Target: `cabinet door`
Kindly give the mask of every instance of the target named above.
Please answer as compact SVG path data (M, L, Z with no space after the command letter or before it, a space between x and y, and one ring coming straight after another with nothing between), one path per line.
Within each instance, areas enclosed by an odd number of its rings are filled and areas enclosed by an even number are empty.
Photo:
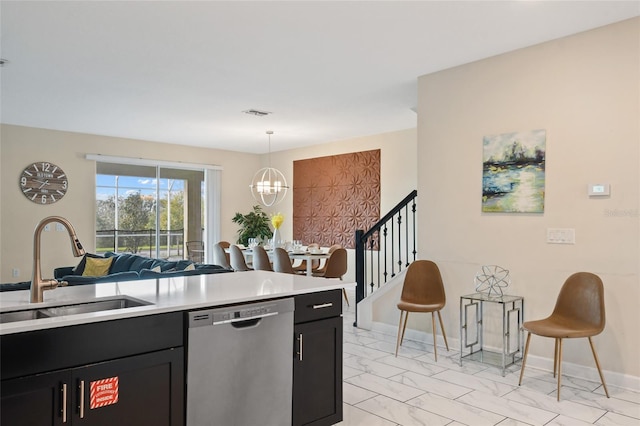
M73 370L74 396L74 406L73 425L87 424L93 426L182 426L184 422L184 369L182 348L172 349L95 364ZM105 384L108 385L109 391L103 393Z
M296 352L294 360L293 415L293 425L332 425L342 420L342 317L334 317L328 319L320 320L296 325L294 329L296 341L294 345Z
M1 402L0 407L0 424L15 426L33 426L60 425L69 424L71 419L70 412L71 389L69 385L71 381L71 372L67 371L49 373L2 381L0 385Z

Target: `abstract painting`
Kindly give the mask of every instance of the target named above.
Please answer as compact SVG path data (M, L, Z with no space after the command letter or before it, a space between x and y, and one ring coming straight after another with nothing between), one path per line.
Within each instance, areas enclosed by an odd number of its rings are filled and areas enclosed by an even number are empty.
M518 132L487 136L483 137L483 161L482 212L519 213L544 213L546 130L531 130L533 131Z

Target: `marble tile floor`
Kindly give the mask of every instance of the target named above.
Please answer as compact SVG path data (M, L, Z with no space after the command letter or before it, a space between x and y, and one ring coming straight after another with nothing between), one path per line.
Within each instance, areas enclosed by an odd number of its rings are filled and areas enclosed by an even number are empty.
M600 383L563 376L561 402L556 401L556 379L548 372L527 367L522 386L518 386L520 365L510 366L504 378L498 368L469 360L459 365L459 352L452 347L448 353L444 347L438 347L438 362L434 361L432 344L405 339L397 358L394 356L396 336L354 328L354 307L344 304L343 421L339 426L412 426L463 425L474 426L493 425L508 426L531 425L568 426L595 425L605 426L620 425L640 425L640 393L608 385L611 398L607 399ZM354 290L348 292L350 302L355 301Z

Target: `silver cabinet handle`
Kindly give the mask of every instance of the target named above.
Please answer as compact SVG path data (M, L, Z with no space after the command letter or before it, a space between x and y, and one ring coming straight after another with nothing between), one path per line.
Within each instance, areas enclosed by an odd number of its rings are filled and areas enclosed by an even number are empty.
M79 398L79 414L81 419L84 418L84 380L81 380L79 386L80 395Z
M300 333L298 338L299 342L299 353L298 351L299 357L299 361L303 361L303 335L304 334Z
M330 303L326 303L317 305L313 305L313 309L320 309L330 307L334 306L333 305L333 303L329 302Z
M63 423L67 423L67 384L63 382L62 387L62 421Z

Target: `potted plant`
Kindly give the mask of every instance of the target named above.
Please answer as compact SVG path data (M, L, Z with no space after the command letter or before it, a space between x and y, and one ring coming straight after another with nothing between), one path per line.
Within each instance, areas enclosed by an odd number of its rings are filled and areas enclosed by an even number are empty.
M249 238L260 238L264 240L270 239L273 233L269 226L270 220L266 213L262 209L259 205L254 205L252 211L247 214L236 213L232 220L235 223L239 224L238 237L237 243L247 246Z

